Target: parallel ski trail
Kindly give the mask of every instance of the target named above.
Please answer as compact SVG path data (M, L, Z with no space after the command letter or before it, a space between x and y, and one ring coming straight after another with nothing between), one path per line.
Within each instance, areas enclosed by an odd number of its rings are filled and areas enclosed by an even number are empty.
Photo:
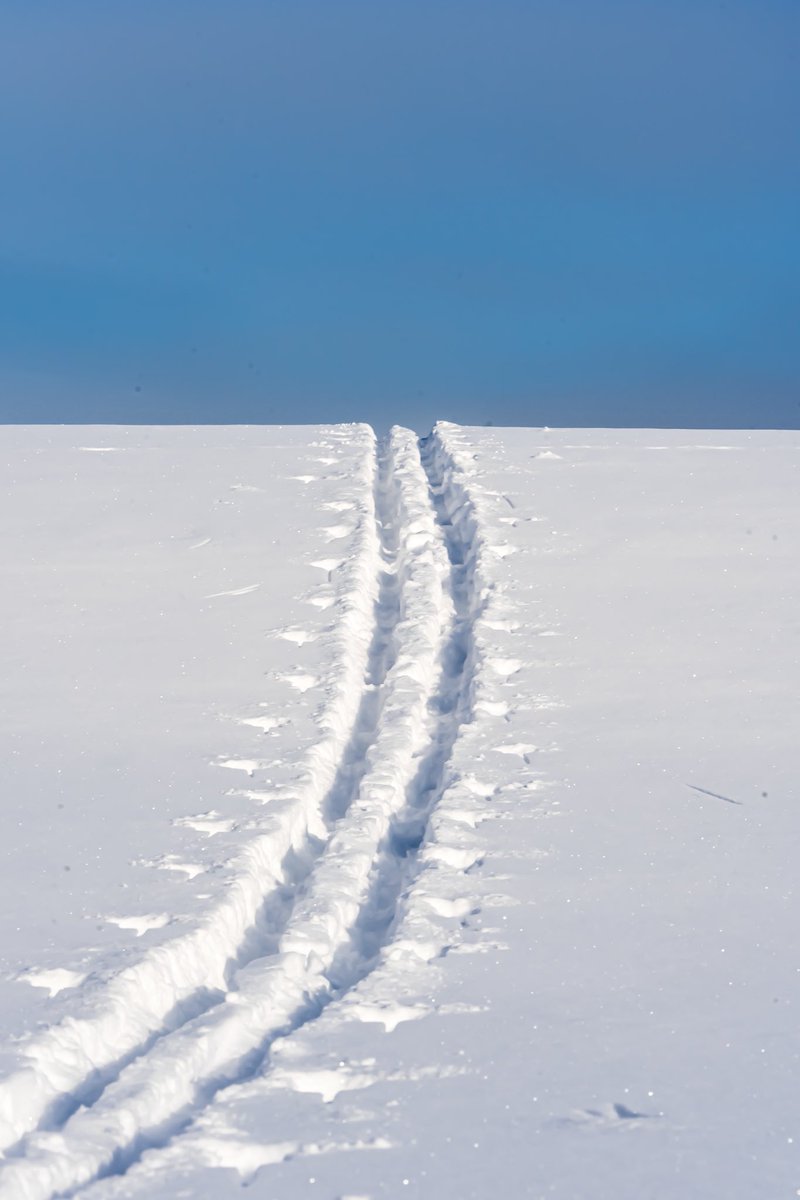
M254 958L237 977L238 986L223 1002L164 1037L139 1058L128 1065L91 1106L75 1112L59 1133L33 1134L22 1148L24 1155L0 1171L0 1197L43 1198L73 1193L103 1174L123 1173L147 1148L163 1145L206 1107L220 1089L247 1079L259 1068L273 1039L308 1022L334 996L339 974L344 988L369 968L370 944L359 937L359 918L372 910L376 884L389 849L398 858L395 819L420 792L418 763L442 766L458 724L446 710L453 709L437 681L445 652L444 676L460 677L464 667L453 625L447 566L414 436L398 429L391 436L391 464L382 471L377 494L385 563L380 578L379 619L371 655L370 687L362 701L350 760L342 760L327 813L337 824L284 922L276 953ZM427 789L434 796L435 780Z
M429 703L432 715L431 735L406 794L406 803L393 817L389 834L375 862L370 893L351 937L351 952L341 963L334 977L341 993L351 989L374 968L382 951L390 942L401 916L400 901L419 872L418 852L425 839L431 817L448 784L448 768L459 731L472 716L471 690L474 668L474 626L478 611L474 583L474 549L450 516L454 498L449 496L438 451L436 434L420 441L421 461L440 545L442 570L446 570L449 607L448 622L443 628L438 680Z

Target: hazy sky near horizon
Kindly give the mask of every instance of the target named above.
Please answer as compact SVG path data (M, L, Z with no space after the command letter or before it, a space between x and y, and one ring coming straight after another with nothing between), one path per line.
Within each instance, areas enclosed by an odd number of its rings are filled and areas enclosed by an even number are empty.
M4 0L0 26L0 421L202 422L395 421L424 429L437 417L478 424L800 426L800 5L794 0L145 0Z

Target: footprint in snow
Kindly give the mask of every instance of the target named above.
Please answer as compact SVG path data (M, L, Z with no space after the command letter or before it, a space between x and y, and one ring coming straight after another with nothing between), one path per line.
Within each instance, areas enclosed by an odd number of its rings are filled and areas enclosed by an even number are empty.
M212 836L233 831L237 827L234 819L224 818L215 810L211 810L192 816L181 817L174 820L173 825L190 829L208 836Z
M305 602L321 610L325 610L333 606L336 602L336 597L332 594L321 593L317 595L306 597Z
M434 1066L395 1070L387 1072L376 1069L375 1059L343 1063L334 1068L305 1069L276 1066L264 1080L266 1090L283 1090L319 1095L324 1103L330 1103L342 1092L363 1089L384 1081L413 1082L428 1078L441 1078L463 1076L469 1072L466 1068Z
M399 938L389 944L383 954L388 963L397 962L406 963L410 960L418 960L424 963L430 963L443 955L443 946L441 941L430 940L424 941L418 937L413 938Z
M207 868L202 865L184 862L174 855L166 855L158 859L140 864L154 867L160 870L170 871L185 875L187 882L204 873Z
M319 635L317 633L295 628L288 628L276 631L275 636L285 641L301 646L316 641Z
M436 863L459 871L466 872L480 864L483 858L483 853L468 849L432 843L426 846L424 852L424 857L427 861Z
M509 704L503 701L478 700L475 704L475 709L486 713L487 715L499 717L507 717L512 711Z
M291 674L282 674L277 677L288 684L300 693L304 693L318 684L318 680L315 676L305 673L300 672Z
M511 744L492 747L495 753L521 757L527 761L527 756L537 751L537 747L533 745L525 743L515 743Z
M138 938L148 931L165 927L172 919L167 913L158 914L144 914L140 916L129 916L125 917L113 916L107 916L103 919L108 923L115 925L119 928L133 931Z
M338 512L343 512L352 510L355 508L355 504L351 501L339 500L324 502L321 507L329 511Z
M356 999L343 1009L343 1016L362 1023L381 1024L386 1033L391 1033L402 1023L420 1019L435 1011L430 1007L415 1005L404 1005L396 1002L370 1003Z
M261 789L246 789L232 789L225 793L230 796L240 796L257 802L263 805L280 800L284 798L283 794L275 790Z
M520 629L521 622L509 619L491 618L484 617L481 622L485 627L494 631L503 632L514 632Z
M513 658L492 658L487 660L487 664L499 677L508 678L515 674L521 669L522 665L521 661Z
M463 787L473 795L484 798L492 797L497 790L497 785L479 780L473 776L464 776L460 781Z
M289 721L285 718L278 718L267 715L260 715L260 716L244 718L233 718L239 725L251 727L261 730L265 734L270 734L286 726Z
M541 791L553 786L552 782L541 779L526 779L524 780L510 780L498 786L497 793L499 799L506 799L521 793L526 793L526 798L541 800ZM551 803L557 805L559 801L552 801Z
M304 1094L315 1094L320 1096L323 1103L331 1103L341 1092L369 1087L379 1080L375 1072L368 1074L343 1067L311 1070L291 1069L276 1065L266 1078L265 1083L269 1090L286 1090Z
M28 970L16 976L17 981L26 983L33 987L46 989L51 999L62 991L77 987L85 980L86 974L63 968L35 970L35 969Z
M451 898L440 897L429 894L424 894L420 897L438 916L448 919L454 918L460 919L474 912L474 906L471 901L463 897Z
M326 558L314 561L309 564L311 566L326 572L330 578L332 572L342 565L343 559Z
M488 820L498 819L499 813L452 808L440 811L437 829L442 829L448 822L454 825L464 825L474 829L480 824Z
M261 760L230 758L223 758L213 761L211 765L233 770L237 770L242 771L252 777L256 771L270 765Z
M182 1169L196 1169L198 1164L214 1168L224 1168L237 1172L243 1187L248 1187L263 1168L310 1157L333 1154L352 1154L357 1152L390 1149L395 1147L387 1139L379 1137L354 1141L329 1141L310 1143L291 1141L276 1143L262 1143L240 1137L226 1130L223 1137L216 1133L195 1132L183 1145L179 1143L164 1152L171 1167L178 1171ZM341 1200L370 1200L369 1196L362 1194L341 1194Z

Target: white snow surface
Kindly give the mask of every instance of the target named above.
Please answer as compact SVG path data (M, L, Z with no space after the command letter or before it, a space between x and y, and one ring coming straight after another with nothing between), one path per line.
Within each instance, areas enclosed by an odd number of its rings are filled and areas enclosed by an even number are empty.
M793 432L482 429L439 424L427 440L398 427L380 441L367 426L149 428L9 427L0 432L7 495L1 525L3 838L0 847L0 1200L228 1197L376 1200L380 1197L771 1200L800 1194L798 1149L797 748L800 719L800 436Z

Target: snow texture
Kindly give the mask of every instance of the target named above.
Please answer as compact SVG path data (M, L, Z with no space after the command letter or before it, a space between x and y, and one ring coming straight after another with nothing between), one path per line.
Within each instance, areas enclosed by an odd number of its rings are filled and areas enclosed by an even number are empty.
M368 427L4 430L9 502L2 525L6 827L1 884L0 1200L208 1197L377 1197L758 1198L796 1194L800 1184L794 1113L800 968L794 955L799 609L798 437L786 433L470 429L441 423L426 440L397 427L379 444Z

